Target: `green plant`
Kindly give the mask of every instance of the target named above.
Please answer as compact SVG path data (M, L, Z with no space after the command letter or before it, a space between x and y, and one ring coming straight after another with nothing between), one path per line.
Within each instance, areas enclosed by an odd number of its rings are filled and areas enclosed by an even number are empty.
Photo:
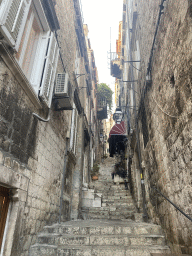
M105 97L106 99L107 104L109 107L110 110L112 107L112 96L113 92L110 87L106 84L104 83L102 83L98 85L97 94L99 99L101 96L101 98Z
M95 176L99 175L99 171L100 167L98 163L94 163L93 167L91 171L91 176Z

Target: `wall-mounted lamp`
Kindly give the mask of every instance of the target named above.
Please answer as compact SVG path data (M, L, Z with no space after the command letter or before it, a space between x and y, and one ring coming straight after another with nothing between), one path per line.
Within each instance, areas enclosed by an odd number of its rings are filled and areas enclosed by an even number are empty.
M87 74L75 74L76 78L77 79L82 76Z
M124 109L125 112L127 110L125 109L131 108L129 109L133 109L137 111L138 111L138 106L130 106L126 105L128 106L122 106L120 107Z
M113 120L118 124L120 124L123 118L123 114L120 107L116 108L116 111L113 115Z

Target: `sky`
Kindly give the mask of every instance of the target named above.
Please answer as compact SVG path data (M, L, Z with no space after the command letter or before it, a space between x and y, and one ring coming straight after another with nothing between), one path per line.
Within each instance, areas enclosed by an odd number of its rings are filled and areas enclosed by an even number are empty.
M107 52L110 52L110 33L111 35L111 51L116 53L116 41L118 38L118 33L119 23L122 19L123 5L123 0L81 0L83 17L84 19L84 24L87 24L89 32L88 37L90 40L92 50L94 51L95 61L98 71L99 83L105 83L109 85L112 90L114 90L114 85L115 79L111 75L110 77L109 61L107 57Z

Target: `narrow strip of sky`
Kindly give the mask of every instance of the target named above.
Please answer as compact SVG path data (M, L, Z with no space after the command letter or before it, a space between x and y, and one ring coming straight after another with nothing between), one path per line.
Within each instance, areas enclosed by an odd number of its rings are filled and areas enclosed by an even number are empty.
M109 85L114 90L114 78L111 77L107 59L107 54L110 50L110 27L111 29L111 48L112 52L116 52L116 39L118 39L118 35L119 23L122 19L123 5L123 0L99 0L95 1L91 0L81 0L84 23L88 25L89 35L90 40L91 44L91 48L93 49L95 57L96 65L98 69L99 83L105 83Z

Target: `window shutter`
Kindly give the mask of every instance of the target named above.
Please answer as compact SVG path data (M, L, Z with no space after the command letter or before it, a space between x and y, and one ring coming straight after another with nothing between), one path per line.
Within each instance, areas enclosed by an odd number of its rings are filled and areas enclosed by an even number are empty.
M75 105L73 102L72 120L71 121L71 129L70 144L70 149L73 150L74 135L75 121L75 116L76 108L75 110Z
M39 95L46 105L50 108L51 104L53 91L55 75L57 64L59 52L59 50L55 37L53 33L52 32L48 43L48 48L47 55L45 59L44 71L43 74L40 91Z
M18 50L20 42L24 28L28 13L31 2L31 0L14 0L6 1L8 0L1 2L0 11L0 29L2 33L5 37L9 44L17 50Z

